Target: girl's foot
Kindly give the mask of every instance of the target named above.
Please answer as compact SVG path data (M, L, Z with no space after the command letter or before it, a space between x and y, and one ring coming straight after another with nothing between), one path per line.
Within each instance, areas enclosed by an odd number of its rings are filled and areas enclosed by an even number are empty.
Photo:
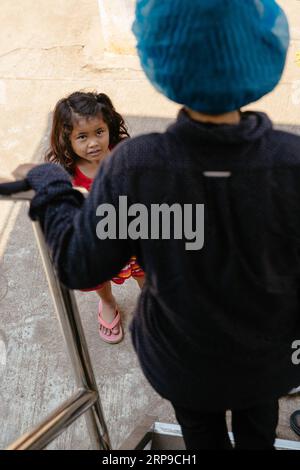
M111 324L115 318L116 314L117 307L115 302L114 301L110 301L104 300L103 297L100 301L101 303L101 307L99 302L99 312L101 308L101 315L101 316L104 321L109 324ZM103 332L104 334L109 336L110 334L111 329L106 329L108 328L103 327ZM119 333L119 329L118 324L114 329L113 333L117 334Z
M109 303L106 303L100 300L99 303L98 317L99 327L99 334L101 338L106 342L113 344L118 343L122 340L124 335L121 323L120 315L116 306Z

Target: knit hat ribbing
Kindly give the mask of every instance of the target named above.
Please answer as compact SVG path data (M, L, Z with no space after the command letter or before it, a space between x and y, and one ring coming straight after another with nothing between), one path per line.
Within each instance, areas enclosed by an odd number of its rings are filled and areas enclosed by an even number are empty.
M284 68L289 40L289 29L285 14L274 0L136 0L136 17L133 27L133 31L137 39L137 47L143 69L154 86L173 101L183 104L197 111L213 114L219 114L235 110L258 99L272 90L280 80Z

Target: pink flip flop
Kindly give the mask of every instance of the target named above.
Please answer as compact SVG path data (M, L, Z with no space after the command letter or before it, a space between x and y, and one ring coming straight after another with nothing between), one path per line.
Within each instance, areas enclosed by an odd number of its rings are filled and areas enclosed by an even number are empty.
M106 322L102 317L102 303L100 299L99 304L98 316L99 328L99 334L102 340L106 342L111 344L115 344L121 342L124 336L123 329L121 324L121 320L120 315L118 309L116 309L116 315L114 319L111 323ZM101 326L105 328L110 330L111 334L107 335L102 331ZM119 333L117 334L113 333L113 328L117 326L119 326Z

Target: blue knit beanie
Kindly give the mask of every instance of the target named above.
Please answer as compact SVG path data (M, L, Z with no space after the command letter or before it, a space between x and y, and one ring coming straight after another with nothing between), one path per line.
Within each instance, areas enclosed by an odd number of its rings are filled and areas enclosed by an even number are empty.
M132 28L137 40L137 47L143 69L154 86L173 101L183 104L196 111L211 114L220 114L234 110L258 99L272 90L280 80L284 67L289 40L289 29L287 19L283 11L274 0L136 0L136 18Z

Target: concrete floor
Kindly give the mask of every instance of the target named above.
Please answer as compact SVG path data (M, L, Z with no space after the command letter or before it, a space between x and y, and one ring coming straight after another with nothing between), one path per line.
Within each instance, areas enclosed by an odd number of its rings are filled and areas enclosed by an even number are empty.
M51 111L57 100L66 94L79 89L96 89L110 95L119 111L124 114L133 135L165 128L176 115L178 107L157 93L146 80L134 55L115 55L106 51L98 13L97 0L82 0L78 9L78 0L39 0L38 4L33 0L1 0L0 59L0 177L8 177L16 164L28 161L39 161L47 144ZM0 203L0 395L0 448L4 448L21 434L37 423L73 392L75 387L71 368L57 323L44 274L25 206ZM129 280L122 286L114 286L114 293L118 301L127 333L123 342L112 347L100 341L97 331L97 298L95 294L76 293L113 446L117 448L146 414L156 415L161 422L175 422L171 407L154 392L143 377L132 348L127 328L139 291L134 281ZM291 20L292 38L287 69L278 89L251 107L268 112L278 126L299 133L300 119L300 70L296 55L300 48L300 26L296 21L300 16L300 3L296 0L281 0ZM86 449L90 444L82 417L49 447L60 449ZM292 411L300 408L300 396L282 399L279 429L279 438L297 440L297 436L290 430L288 420Z

